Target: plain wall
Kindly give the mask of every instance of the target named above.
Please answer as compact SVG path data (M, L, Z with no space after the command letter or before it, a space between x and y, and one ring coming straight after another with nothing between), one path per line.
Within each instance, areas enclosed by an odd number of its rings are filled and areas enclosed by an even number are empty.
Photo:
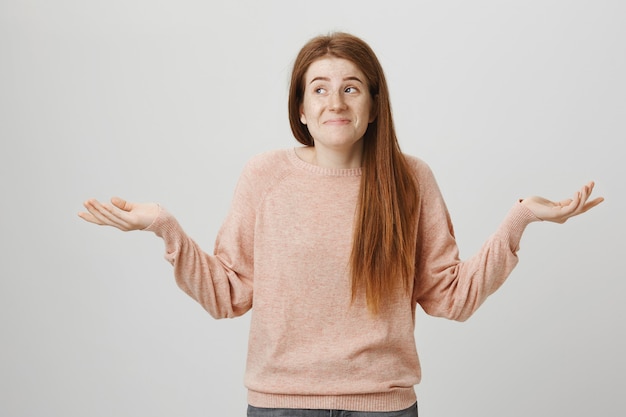
M532 223L521 241L520 263L508 280L467 323L455 323L417 313L416 335L424 379L417 387L421 415L432 417L469 416L551 416L626 415L623 398L625 290L624 253L624 142L626 131L626 3L618 0L444 1L296 1L0 0L0 259L0 416L38 416L245 416L246 394L243 383L249 316L218 322L175 286L171 267L163 258L163 242L153 234L96 227L76 217L85 199L119 195L134 201L157 201L173 212L190 235L210 253L242 166L254 153L296 145L288 126L286 101L290 68L297 51L310 37L335 30L349 31L367 40L378 54L388 78L397 129L403 150L429 162L447 201L464 259L476 252L518 198L536 194L555 200L566 199L591 179L606 201L594 210L563 225Z

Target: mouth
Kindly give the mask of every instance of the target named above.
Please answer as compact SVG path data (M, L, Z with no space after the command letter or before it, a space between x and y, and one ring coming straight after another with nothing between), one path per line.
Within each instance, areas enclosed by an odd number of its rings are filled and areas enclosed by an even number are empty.
M340 118L336 119L330 119L324 122L324 124L329 125L345 125L350 123L350 120L348 119L343 118Z

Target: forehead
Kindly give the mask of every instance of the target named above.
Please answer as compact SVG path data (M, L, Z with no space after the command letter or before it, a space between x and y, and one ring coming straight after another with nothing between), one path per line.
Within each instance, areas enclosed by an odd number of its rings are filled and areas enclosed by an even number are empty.
M307 84L311 81L317 78L342 79L352 77L356 77L364 83L366 82L364 75L360 68L351 61L343 58L331 57L326 56L311 63L305 74L305 81Z

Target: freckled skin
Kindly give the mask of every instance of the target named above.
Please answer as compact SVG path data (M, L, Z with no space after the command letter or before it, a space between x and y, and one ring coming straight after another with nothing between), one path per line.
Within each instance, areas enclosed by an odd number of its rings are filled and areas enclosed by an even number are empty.
M360 166L362 151L362 138L368 126L374 119L374 101L370 95L365 76L355 64L345 59L328 57L313 62L305 74L305 90L300 119L308 128L316 146L309 150L309 158L319 164L342 161L341 165L352 167Z

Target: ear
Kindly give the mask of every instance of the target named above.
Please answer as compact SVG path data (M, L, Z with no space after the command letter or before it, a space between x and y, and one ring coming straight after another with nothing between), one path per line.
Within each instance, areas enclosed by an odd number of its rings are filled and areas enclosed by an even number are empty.
M306 125L307 123L306 118L303 111L303 107L301 104L299 109L300 115L300 120L302 124Z
M376 119L378 115L378 95L377 95L373 97L371 105L370 112L369 123L373 123Z

